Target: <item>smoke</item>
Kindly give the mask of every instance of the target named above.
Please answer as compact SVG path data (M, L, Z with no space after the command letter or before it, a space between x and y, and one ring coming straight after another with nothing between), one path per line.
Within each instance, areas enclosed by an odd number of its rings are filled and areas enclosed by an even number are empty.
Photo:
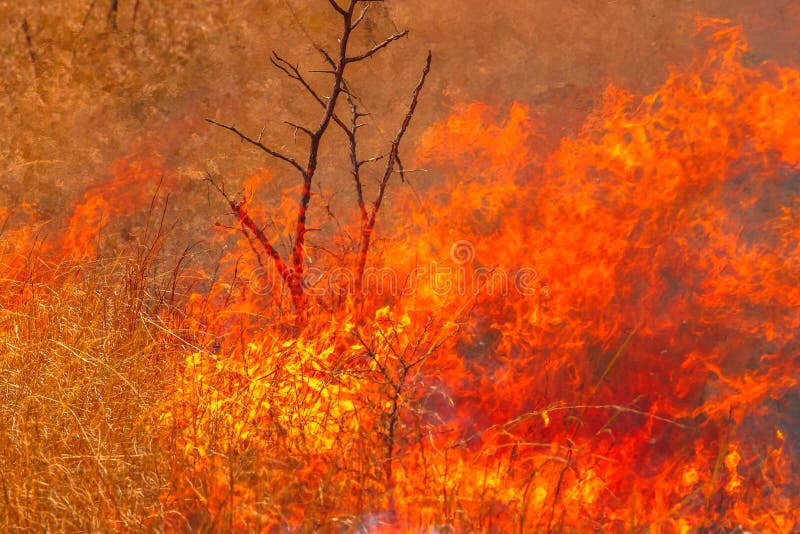
M4 75L0 105L0 203L8 212L11 226L63 220L85 190L106 179L115 163L143 143L156 147L165 169L182 187L172 202L187 234L203 232L225 213L224 206L209 200L200 179L209 170L236 188L259 167L274 166L279 190L292 183L283 168L202 121L205 116L234 123L255 135L263 129L264 141L294 154L304 149L284 122L314 123L317 105L268 63L270 50L276 50L307 72L325 67L316 46L334 47L336 32L327 3L310 0L245 1L230 9L212 1L155 3L119 2L116 32L107 25L108 3L71 0L54 5L26 2L0 2L0 16L11 22L0 43ZM641 94L666 79L668 65L686 65L694 54L693 21L696 13L743 22L751 45L749 60L773 59L790 66L800 63L800 51L793 45L800 9L787 2L780 6L767 0L729 2L706 0L678 4L654 0L631 2L602 1L480 2L476 0L437 2L409 0L374 4L355 45L365 48L399 29L409 28L411 35L352 73L351 84L371 114L367 136L376 152L390 140L428 48L434 52L434 68L404 148L409 153L426 127L447 115L453 106L478 99L502 107L515 100L535 105L545 140L554 141L578 129L608 81ZM344 163L335 138L324 148L327 165L319 179L336 180ZM417 188L436 178L435 173L414 174ZM324 87L325 74L309 74L314 82Z

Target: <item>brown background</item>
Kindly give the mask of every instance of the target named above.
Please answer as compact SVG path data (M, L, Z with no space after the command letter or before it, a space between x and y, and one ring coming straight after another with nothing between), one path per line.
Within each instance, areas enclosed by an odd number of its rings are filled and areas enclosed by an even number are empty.
M182 188L185 213L205 211L196 204L206 194L198 179L209 170L235 183L266 162L260 154L240 145L230 135L201 122L205 116L231 122L255 134L264 126L266 139L273 145L301 153L283 120L312 120L317 108L269 64L268 57L273 48L307 69L323 67L311 42L331 48L336 32L329 5L324 0L208 1L139 2L134 23L134 0L120 0L116 31L107 20L109 1L0 1L0 18L9 24L0 37L0 59L3 72L0 100L0 202L22 221L22 201L33 203L25 216L54 221L67 211L75 192L106 177L114 161L144 145L155 153ZM493 2L473 0L443 1L396 0L373 4L372 14L354 46L366 47L398 29L409 28L411 35L351 74L353 83L374 119L372 139L385 142L417 77L427 48L434 52L434 68L405 150L428 124L446 115L453 103L482 98L502 108L515 99L543 109L547 132L565 136L577 126L604 85L611 82L638 92L646 92L665 79L670 65L686 65L703 43L694 37L694 16L728 17L743 23L751 46L749 61L772 59L788 65L800 65L800 50L795 39L800 21L800 7L795 1L559 0ZM335 139L328 146L329 165L322 178L338 174ZM185 217L187 228L207 223L208 216ZM219 217L224 210L217 204L208 203ZM27 22L30 47L22 25Z

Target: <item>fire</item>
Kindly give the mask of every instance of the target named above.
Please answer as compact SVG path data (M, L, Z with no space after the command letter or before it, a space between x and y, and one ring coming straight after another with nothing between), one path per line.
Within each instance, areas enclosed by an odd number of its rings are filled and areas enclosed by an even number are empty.
M110 177L84 191L81 199L74 208L61 242L61 254L79 259L96 255L100 243L101 231L110 232L111 224L138 213L143 205L148 204L164 175L164 171L159 164L135 150L131 156L121 159L114 163Z
M312 308L306 317L292 316L282 279L241 233L221 229L210 242L225 251L216 267L195 267L183 299L158 307L147 335L181 341L181 360L151 431L172 448L170 484L160 486L159 503L197 528L251 530L519 531L691 532L717 528L789 533L800 526L797 430L800 312L800 71L768 63L750 66L742 27L721 20L700 20L699 32L710 45L689 67L673 69L665 83L643 96L610 85L579 131L549 149L535 109L518 102L501 111L481 102L465 103L427 130L417 149L417 164L443 174L418 197L395 199L395 210L376 230L383 237L374 256L378 272L363 295L353 295L346 271L357 260L343 235L328 250L309 239L306 259L319 275L306 280ZM148 204L163 171L157 159L137 156L118 160L109 178L83 192L56 249L71 260L92 256L131 208ZM286 190L274 206L256 200L276 182L273 170L260 170L244 181L245 204L270 240L286 250L298 191ZM5 247L0 247L4 270L10 270Z
M726 493L731 494L738 492L741 488L743 477L740 476L738 472L738 466L742 459L738 451L738 446L732 444L729 451L724 458L724 462L725 466L728 471L728 480L725 486Z
M640 97L611 86L578 135L564 140L551 155L536 154L536 117L525 105L514 104L504 119L484 104L467 104L429 131L420 150L421 163L445 169L451 176L423 208L433 222L416 221L412 229L417 254L442 255L449 241L467 238L475 245L475 263L510 270L532 265L538 274L531 291L498 298L478 294L469 344L454 345L443 368L455 370L443 378L464 416L456 418L465 433L483 427L482 437L540 407L561 406L572 420L558 417L551 407L545 432L524 424L504 438L508 445L537 438L571 442L569 477L560 487L565 496L583 495L584 505L596 503L603 487L613 496L594 517L611 529L633 498L651 500L636 519L702 514L699 509L673 509L674 497L686 498L700 490L708 499L722 491L731 499L704 520L787 531L764 518L787 498L796 498L797 486L758 472L754 458L777 454L762 421L788 421L793 416L770 407L788 400L797 387L796 334L799 323L798 264L797 143L800 72L767 63L751 68L741 60L748 47L739 26L704 19L699 26L713 46L687 70L673 70L668 80L651 94ZM716 476L714 444L736 436L722 456L725 475ZM757 489L778 484L782 498ZM474 357L469 345L485 345ZM606 462L589 458L601 450Z

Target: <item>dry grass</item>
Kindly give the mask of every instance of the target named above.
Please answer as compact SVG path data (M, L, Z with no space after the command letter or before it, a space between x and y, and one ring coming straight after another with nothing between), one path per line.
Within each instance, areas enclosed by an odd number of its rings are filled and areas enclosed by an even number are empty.
M413 382L406 374L423 360L416 352L429 334L411 338L385 319L380 329L368 322L360 340L369 344L370 361L349 329L320 327L281 338L266 332L252 338L243 353L217 355L201 348L197 332L182 331L170 309L175 273L155 267L156 247L141 247L137 252L104 261L65 262L53 266L34 256L19 261L0 256L0 267L6 274L0 289L0 523L2 531L249 531L253 529L339 532L361 529L377 510L386 509L388 494L387 445L411 434L400 428L397 393L394 408L385 405L388 390L412 392ZM402 383L387 366L394 358L390 351L417 361L403 372Z
M375 436L385 422L374 414L355 412L374 409L370 395L356 406L362 388L360 375L306 374L337 336L336 331L309 333L292 341L267 337L236 357L216 355L198 347L199 333L180 331L179 319L170 312L176 273L155 267L156 245L105 261L67 261L54 266L33 255L23 259L0 256L0 271L5 273L0 290L0 523L2 531L247 531L256 526L284 530L291 525L303 531L352 529L361 516L384 502L382 441ZM362 391L380 386L380 382L368 381Z
M119 259L113 262L53 267L38 261L35 268L26 268L24 276L4 280L0 294L0 475L2 479L0 522L4 531L113 531L157 528L165 513L158 499L166 481L156 434L147 430L152 424L153 412L172 373L169 354L172 349L164 337L148 328L142 304L149 298L145 286L125 283L136 278L131 260Z
M263 332L250 338L242 352L218 355L198 347L198 334L180 329L169 309L175 272L154 268L155 247L143 247L136 253L106 261L67 262L54 266L35 259L3 280L0 295L0 527L3 531L110 532L118 531L265 532L366 532L397 522L414 531L492 531L497 513L522 533L526 520L538 523L533 531L563 531L563 514L576 504L547 504L529 488L536 480L545 485L564 475L567 459L558 452L522 460L511 446L523 442L502 428L496 450L486 438L484 455L464 445L436 448L430 413L426 413L417 368L440 343L441 326L412 334L403 322L385 316L365 323L289 333ZM514 472L530 473L521 487ZM542 522L560 516L555 525Z
M32 257L14 262L0 255L0 312L0 525L1 531L70 532L368 532L381 530L415 532L580 532L600 528L611 499L601 476L620 467L598 452L603 436L615 420L642 421L647 413L619 405L552 406L476 432L464 438L449 437L436 407L452 401L427 376L442 368L434 353L455 325L429 321L421 325L383 309L357 323L334 318L297 330L263 326L220 349L194 329L211 317L174 313L178 309L191 310L175 296L175 287L185 286L174 269L159 267L157 245L148 246L110 260L48 263ZM685 516L703 507L703 497L719 495L730 478L723 473L706 484L691 483L677 505L659 517L638 507L613 524L616 531L637 531L650 523L679 531ZM541 442L532 439L538 430L590 411L609 415L596 435L562 442L542 434ZM782 468L780 446L767 452L776 472ZM151 240L157 244L163 235L159 229Z

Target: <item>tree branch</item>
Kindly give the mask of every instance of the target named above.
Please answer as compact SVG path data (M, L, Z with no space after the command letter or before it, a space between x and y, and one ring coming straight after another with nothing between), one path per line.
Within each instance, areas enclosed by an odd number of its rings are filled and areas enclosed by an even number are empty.
M266 146L260 140L253 139L240 131L236 127L223 124L209 118L205 118L206 121L214 125L230 131L239 136L242 141L245 141L257 147L266 153L274 157L290 164L302 174L305 174L303 167L294 159L286 155L276 151Z
M362 9L362 10L359 16L352 22L351 27L353 29L357 28L359 24L363 21L366 15L369 8L369 4Z
M344 10L333 0L328 0L342 16L343 29L339 42L339 61L335 62L337 66L331 91L328 98L324 113L317 128L310 139L307 164L304 174L304 181L298 213L295 234L295 241L292 253L292 262L295 272L301 273L303 269L304 251L307 211L310 202L312 181L317 168L319 148L323 136L333 118L338 98L342 91L345 69L347 65L347 57L349 40L352 30L352 14L358 0L351 0L348 9Z
M227 194L223 186L215 181L209 174L204 179L213 186L227 202L232 212L236 217L246 235L250 242L250 237L247 232L251 233L273 261L279 273L286 283L291 285L292 279L292 274L286 265L284 261L262 230L255 222L249 214L246 207L246 200L239 202Z
M347 15L347 11L342 8L341 7L335 0L328 0L328 1L336 11L342 15Z
M416 110L420 94L430 71L432 55L429 50L420 79L413 91L411 101L399 130L391 144L383 176L380 180L378 194L373 204L366 226L362 230L362 237L357 262L356 279L359 292L361 288L360 284L365 268L367 256L378 213L382 204L389 181L394 171L395 165L399 164L399 147Z
M298 67L294 66L275 52L273 50L273 56L270 60L274 66L283 72L290 78L298 82L323 108L327 107L327 103L323 97L313 88L300 72ZM334 112L333 119L341 128L346 129L346 125ZM299 128L311 135L311 130L306 128ZM335 71L330 74L336 74Z
M293 234L289 236L290 253L282 257L248 213L245 201L238 202L227 195L220 185L210 180L227 202L249 239L251 235L271 257L291 292L295 309L300 312L304 304L303 279L306 235L311 229L306 226L314 178L319 162L320 145L331 123L336 123L350 141L350 156L356 185L361 222L362 236L359 251L359 265L362 273L373 227L389 181L396 165L400 165L398 155L398 148L416 107L417 100L430 67L430 53L422 77L414 92L408 112L388 154L364 160L358 159L356 134L361 125L359 121L365 114L359 112L353 95L345 78L345 71L348 65L371 57L394 42L408 35L407 31L397 32L360 55L349 56L348 50L351 34L365 19L370 5L363 6L358 15L354 14L358 5L382 0L348 0L347 7L342 7L341 0L327 0L340 17L342 25L335 57L322 48L317 47L330 69L324 72L333 78L327 95L317 91L298 68L273 51L270 62L288 77L298 82L324 110L316 127L310 128L286 120L288 125L303 132L308 138L307 157L304 164L292 157L263 144L261 133L256 140L235 127L206 118L209 123L229 131L269 155L294 167L304 179ZM362 165L387 158L387 168L381 180L377 198L370 211L365 201L360 171ZM351 106L351 119L348 124L335 111L342 93Z
M284 123L288 125L297 130L299 130L305 133L310 136L314 133L309 129L301 125L288 121L284 121Z
M348 94L347 100L351 110L351 128L345 130L346 135L348 136L352 171L356 190L357 202L361 218L361 228L362 234L368 222L368 213L365 205L363 193L363 187L361 179L360 170L363 165L362 161L358 159L357 148L357 130L358 126L357 121L360 115L357 106L350 95Z
M389 37L366 52L359 55L345 58L345 62L352 63L364 60L372 56L393 42L402 38L408 35L408 30L404 30L404 31L394 34Z

